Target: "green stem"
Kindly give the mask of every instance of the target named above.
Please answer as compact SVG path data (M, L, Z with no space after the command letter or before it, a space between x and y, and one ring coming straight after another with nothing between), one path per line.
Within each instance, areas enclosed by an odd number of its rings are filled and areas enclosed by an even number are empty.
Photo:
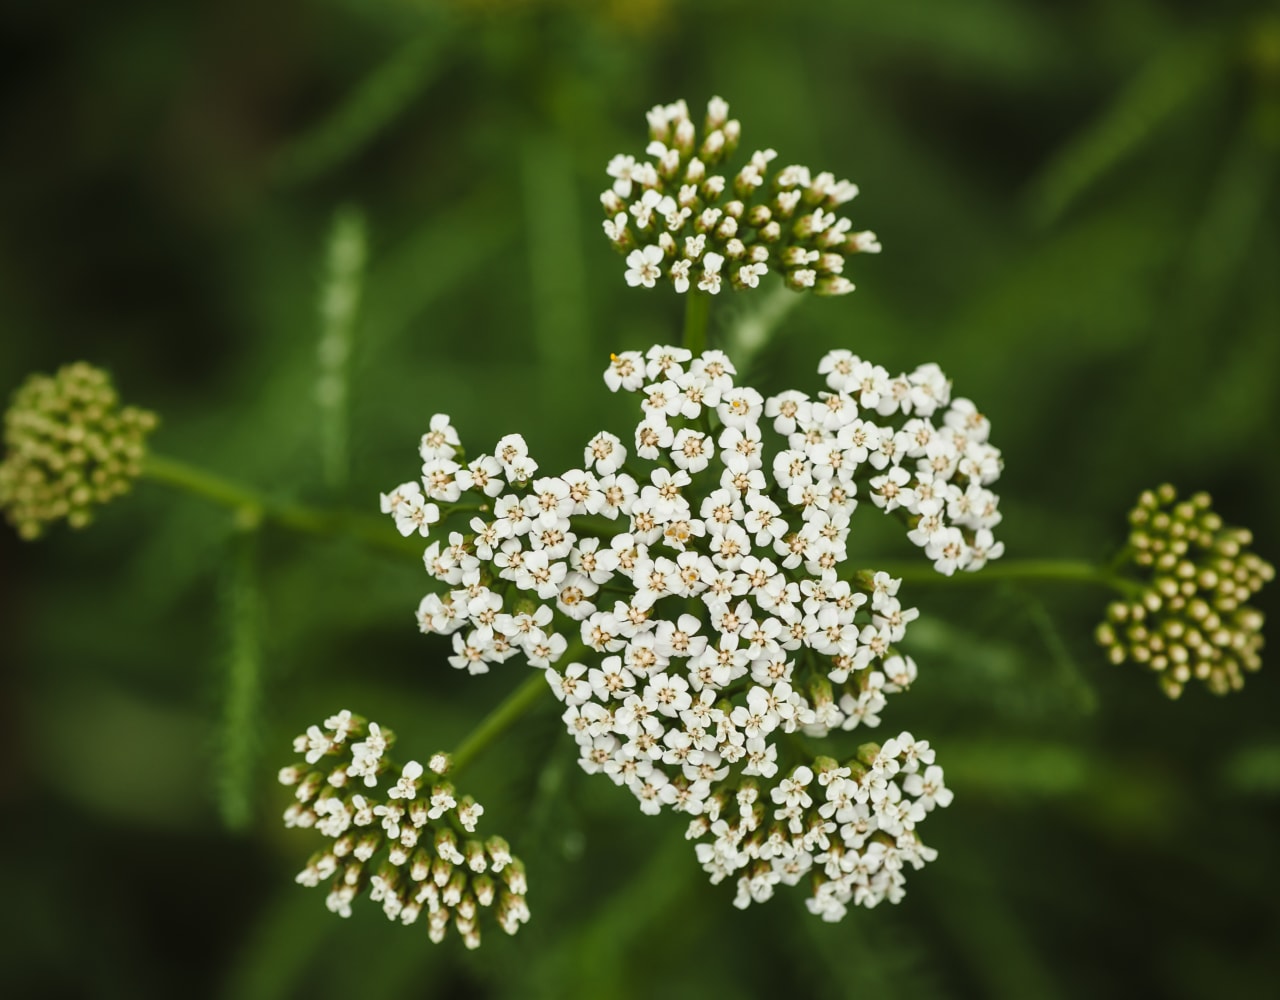
M182 462L149 452L145 460L143 471L145 477L189 492L224 506L246 509L261 509L265 507L265 498L251 488Z
M709 319L711 296L707 293L691 289L686 294L686 307L683 337L683 346L697 356L706 348L707 330Z
M451 772L455 773L469 763L489 746L513 723L526 713L549 689L544 673L539 669L516 688L485 717L463 740L452 754Z
M265 520L296 531L327 537L350 537L376 548L421 556L423 546L413 537L404 538L394 533L384 519L350 512L318 509L269 497L254 488L181 461L149 453L144 464L143 475L147 478L185 491L246 515L251 520Z
M805 298L779 282L760 300L757 308L741 317L728 333L725 346L739 372L744 372L758 354L768 343L787 314Z
M1107 569L1085 561L1059 559L1031 559L994 562L975 572L958 572L948 577L920 564L877 563L875 569L914 584L927 583L950 584L954 582L979 583L990 581L1057 581L1095 584L1128 594L1134 589L1132 584Z
M144 475L151 480L175 487L237 511L247 526L265 520L299 531L325 536L349 536L378 547L421 555L421 543L413 537L403 538L389 532L387 524L381 519L337 511L329 511L276 501L251 487L177 460L151 454L145 460ZM545 676L538 670L507 696L465 737L452 756L454 770L462 768L482 752L512 724L527 712L548 687ZM582 653L584 648L579 646L566 651L568 661Z
M246 525L236 532L231 548L229 565L223 587L224 615L228 629L226 674L221 737L221 767L218 779L220 808L225 825L232 830L244 829L252 819L252 781L257 760L262 674L260 603L257 569L257 528Z

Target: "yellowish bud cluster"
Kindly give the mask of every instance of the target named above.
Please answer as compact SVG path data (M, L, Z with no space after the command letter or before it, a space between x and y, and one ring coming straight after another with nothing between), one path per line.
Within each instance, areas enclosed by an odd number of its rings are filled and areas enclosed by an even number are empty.
M32 375L17 391L5 416L5 459L0 465L0 509L23 538L36 539L49 523L64 519L75 529L90 523L94 508L127 491L140 474L146 450L146 437L158 424L154 413L122 405L107 373L82 361L61 368L54 376Z
M1218 695L1242 688L1245 674L1261 667L1263 613L1246 603L1274 576L1274 567L1249 550L1253 538L1249 530L1225 526L1204 492L1179 502L1174 487L1167 485L1143 493L1130 515L1131 530L1121 574L1139 582L1140 588L1130 600L1114 602L1095 635L1114 664L1130 660L1155 671L1166 694L1176 698L1194 677Z

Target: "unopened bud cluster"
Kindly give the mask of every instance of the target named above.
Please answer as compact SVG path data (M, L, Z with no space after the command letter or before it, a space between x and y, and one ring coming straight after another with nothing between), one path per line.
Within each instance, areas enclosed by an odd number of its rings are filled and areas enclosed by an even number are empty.
M459 797L445 777L450 763L447 753L433 754L426 767L412 760L398 768L387 754L394 742L393 732L343 710L295 739L294 749L304 760L281 770L279 781L294 788L295 800L284 813L286 826L316 829L333 842L313 855L296 880L307 887L329 881L328 908L343 917L350 916L352 902L367 888L370 900L380 903L387 918L407 925L424 918L431 941L441 942L452 924L469 949L480 946L480 913L490 911L503 931L513 935L529 917L524 867L501 837L478 838L475 827L485 809L468 796Z
M77 529L90 523L94 508L127 491L141 472L147 436L158 424L154 413L122 405L107 373L84 362L64 366L53 376L33 375L18 389L5 416L5 459L0 465L0 509L24 539L38 538L47 524L63 519Z
M618 252L627 254L626 281L633 286L651 287L665 278L682 294L691 288L716 295L726 283L735 289L754 288L770 271L782 274L788 287L828 295L846 294L855 287L843 274L848 255L879 252L880 245L872 231L853 232L851 222L834 211L857 195L857 185L825 172L814 174L801 164L772 169L777 153L771 149L757 150L735 174L724 167L740 142L740 122L728 117L728 104L718 97L709 102L701 137L683 100L648 111L651 141L645 151L651 159L639 161L631 155L616 155L606 167L613 184L600 196L606 215L604 231Z
M1216 695L1242 688L1245 674L1261 667L1263 613L1247 603L1274 574L1274 567L1247 548L1253 541L1249 530L1225 526L1204 492L1180 502L1172 485L1143 493L1130 515L1131 528L1122 574L1140 581L1140 590L1131 600L1114 602L1108 609L1108 619L1097 628L1097 638L1115 664L1131 660L1156 672L1166 694L1176 698L1193 678L1203 681Z

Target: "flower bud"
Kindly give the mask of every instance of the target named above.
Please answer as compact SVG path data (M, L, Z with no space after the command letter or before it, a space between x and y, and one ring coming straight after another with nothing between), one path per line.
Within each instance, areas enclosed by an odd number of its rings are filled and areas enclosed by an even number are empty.
M1132 528L1119 576L1135 585L1134 599L1127 603L1115 602L1108 608L1108 623L1099 627L1094 636L1114 664L1131 660L1159 673L1161 687L1169 697L1177 698L1192 678L1202 681L1216 695L1242 688L1245 674L1261 667L1263 615L1246 603L1274 574L1274 568L1248 549L1253 537L1247 530L1225 526L1203 491L1180 503L1172 486L1166 485L1142 493L1128 518Z
M0 465L0 508L24 539L35 539L51 521L65 520L75 529L90 523L95 508L128 491L141 472L146 452L146 438L157 425L155 414L132 407L123 407L107 373L82 362L63 367L53 376L33 375L18 389L5 416L5 459Z

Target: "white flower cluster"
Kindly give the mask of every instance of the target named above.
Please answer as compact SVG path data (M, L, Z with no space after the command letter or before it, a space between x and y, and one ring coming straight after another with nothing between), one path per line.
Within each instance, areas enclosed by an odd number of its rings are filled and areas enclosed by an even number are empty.
M494 451L462 465L448 420L437 416L423 442L424 476L383 496L383 508L405 532L429 533L428 505L456 503L464 489L481 494L488 513L425 550L426 569L448 590L424 597L417 612L422 631L453 635L452 665L478 674L517 654L545 670L588 773L601 772L633 792L646 814L666 807L708 819L722 860L703 859L714 874L749 866L740 883L749 901L808 858L833 869L878 843L885 873L864 883L834 875L820 912L835 913L850 897L867 904L901 894L900 862L922 863L928 854L915 837L914 760L890 764L898 751L890 740L881 765L839 786L866 814L832 810L820 829L803 822L785 847L757 844L755 834L772 837L771 827L717 819L729 796L779 777L779 760L796 740L877 723L887 695L906 688L916 676L915 663L895 650L917 613L897 600L898 582L886 574L846 570L849 527L860 482L884 510L898 511L940 572L978 568L1001 549L990 537L998 500L986 487L999 472L999 453L986 443L987 423L965 399L949 403L949 384L934 365L897 378L842 351L829 354L820 366L833 390L814 399L791 391L769 399L735 383L732 363L722 352L658 347L615 356L604 377L609 387L642 393L642 415L630 447L603 431L584 450L584 468L540 478L521 437L510 434ZM804 780L805 770L792 770L771 792ZM573 631L590 655L567 654ZM780 441L765 443L763 419L771 420ZM762 874L758 862L777 860L776 878ZM839 826L844 847L823 842ZM871 420L904 416L900 429ZM921 779L941 789L941 770Z
M627 284L652 288L664 277L681 293L694 289L717 295L726 281L735 289L754 288L770 270L782 273L789 288L796 290L812 289L821 295L839 295L852 291L855 285L842 275L847 255L880 252L880 245L872 231L852 232L852 223L834 210L858 195L858 186L825 173L811 174L807 166L793 165L771 172L774 149L757 150L735 175L716 172L737 147L741 130L737 120L728 119L728 103L717 97L709 101L701 142L684 101L654 107L648 114L651 141L646 149L650 161L619 153L606 166L612 185L600 196L606 215L604 231L616 249L627 254Z
M387 918L411 925L425 912L430 940L439 943L452 923L469 949L480 946L479 914L489 908L502 929L512 935L529 919L524 868L503 839L494 836L483 842L473 836L484 808L468 796L458 797L453 786L442 778L449 768L448 754L434 754L426 767L414 760L397 769L386 755L395 738L390 731L343 710L296 738L293 748L305 761L280 770L279 782L295 789L295 800L283 814L287 827L314 828L334 842L312 856L296 881L313 887L332 878L327 904L331 911L348 918L353 900L367 887L370 899L380 903ZM398 771L383 796L376 787Z
M1002 472L1001 452L989 443L990 423L968 398L950 398L950 382L936 364L928 363L897 377L847 351L835 350L824 356L818 369L835 393L822 393L816 401L797 393L783 393L771 400L766 415L776 416L775 428L789 435L790 446L810 459L813 477L859 480L869 465L871 474L867 481L872 502L887 513L898 512L909 525L908 538L923 549L937 571L949 576L957 570L976 571L1003 554L1003 543L995 541L992 530L1001 520L997 495L989 488ZM900 427L875 422L871 414L881 418L905 417ZM784 478L775 461L775 475Z
M863 744L856 757L843 766L830 757L819 757L811 766L799 765L765 794L754 778L717 792L690 825L686 837L699 840L695 851L714 884L738 874L736 904L739 908L770 899L777 884L795 885L812 872L813 895L805 902L810 911L831 923L844 917L850 902L870 908L885 899L896 903L904 896L904 865L918 869L936 857L936 851L921 844L914 827L936 806L948 806L952 797L927 741L917 741L907 732L882 744Z

